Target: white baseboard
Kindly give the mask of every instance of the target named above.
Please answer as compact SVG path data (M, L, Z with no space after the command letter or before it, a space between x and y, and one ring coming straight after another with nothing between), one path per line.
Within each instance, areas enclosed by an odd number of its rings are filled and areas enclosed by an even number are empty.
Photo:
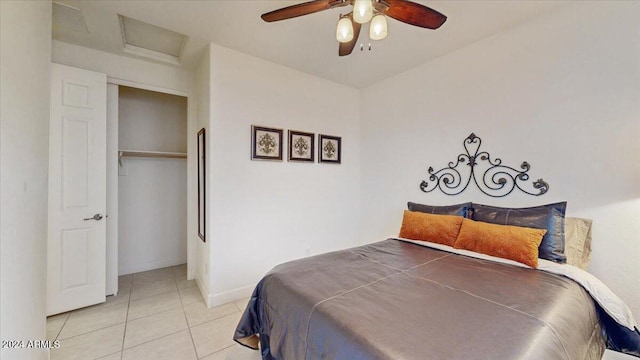
M197 286L200 291L202 296L206 303L208 308L211 308L210 301L210 297L209 293L208 288L202 281L198 273L196 271L195 278L195 279Z
M221 305L248 297L252 294L255 285L249 285L216 294L212 294L209 298L210 307L213 307Z
M119 272L119 276L124 275L151 270L178 265L186 263L186 259L165 259L161 260L142 263L132 264L127 264L119 267L118 272Z
M233 301L240 300L244 298L249 297L252 293L255 285L249 285L237 288L231 290L216 294L210 294L208 288L202 281L198 273L196 271L195 277L196 283L205 301L208 308L219 306Z

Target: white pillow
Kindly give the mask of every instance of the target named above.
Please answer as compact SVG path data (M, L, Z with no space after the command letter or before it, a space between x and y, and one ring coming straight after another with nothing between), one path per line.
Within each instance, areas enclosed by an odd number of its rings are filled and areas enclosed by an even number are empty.
M591 232L592 220L579 218L565 217L565 253L567 257L567 263L585 270L587 267L590 260L591 252Z

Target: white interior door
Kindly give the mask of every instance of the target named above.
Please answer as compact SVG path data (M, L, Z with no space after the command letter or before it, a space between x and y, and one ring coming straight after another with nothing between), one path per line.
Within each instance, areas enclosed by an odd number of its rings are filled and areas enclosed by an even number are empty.
M106 237L106 75L52 63L51 80L51 98L48 223L48 264L47 315L55 314L105 301Z

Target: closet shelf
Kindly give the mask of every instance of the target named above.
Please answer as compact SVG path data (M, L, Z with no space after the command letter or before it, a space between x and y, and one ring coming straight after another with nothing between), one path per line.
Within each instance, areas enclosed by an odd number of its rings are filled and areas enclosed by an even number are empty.
M187 153L173 152L150 151L130 150L119 150L119 158L126 157L136 157L157 158L187 158Z

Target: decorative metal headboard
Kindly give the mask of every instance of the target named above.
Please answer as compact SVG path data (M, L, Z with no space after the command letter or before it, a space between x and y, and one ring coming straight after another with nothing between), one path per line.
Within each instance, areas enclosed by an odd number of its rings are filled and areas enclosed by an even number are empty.
M502 164L502 160L498 158L492 160L488 152L484 151L480 152L481 139L472 133L463 142L465 152L458 155L456 163L450 161L448 166L436 171L430 166L428 170L430 181L421 181L420 188L423 192L428 193L438 188L447 195L457 195L463 192L473 180L479 189L485 194L492 197L503 197L509 194L516 188L529 195L538 196L545 194L549 188L549 184L541 179L532 182L533 189L537 189L538 193L527 191L521 187L521 183L529 180L528 172L530 168L529 162L523 161L520 167L522 171ZM464 184L461 172L457 169L459 165L466 162L470 169L469 175ZM476 174L476 167L480 166L478 161L486 162L486 169L481 174Z

